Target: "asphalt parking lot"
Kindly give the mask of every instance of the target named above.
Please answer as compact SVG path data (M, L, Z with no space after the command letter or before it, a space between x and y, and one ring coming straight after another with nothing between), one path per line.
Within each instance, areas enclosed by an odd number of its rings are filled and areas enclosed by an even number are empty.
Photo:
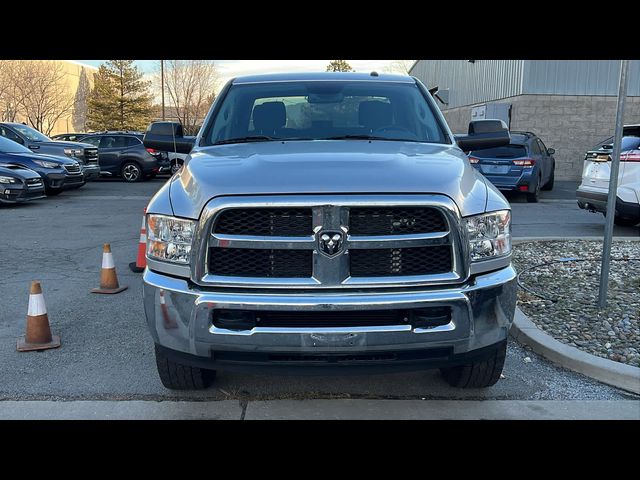
M1 266L0 289L0 400L46 399L147 400L171 399L190 400L216 399L343 398L536 400L613 400L631 398L628 394L569 371L561 369L512 341L509 350L503 379L488 390L460 390L449 387L436 371L363 376L266 376L224 373L220 375L213 386L202 392L172 392L162 387L156 372L151 338L146 329L141 299L141 274L133 274L126 265L135 260L143 209L152 195L166 181L165 177L139 184L126 184L116 180L105 180L89 183L82 189L28 204L1 208L0 253ZM543 193L543 202L529 205L523 198L511 197L515 237L546 236L603 235L605 217L580 210L570 196L576 185L559 181L557 191ZM16 340L24 331L30 283L33 279L41 281L53 333L61 336L62 348L42 352L20 353L16 351ZM120 284L129 286L128 290L115 296L90 294L90 288L98 287L103 243L111 243ZM638 228L616 228L615 235L626 236L638 235Z

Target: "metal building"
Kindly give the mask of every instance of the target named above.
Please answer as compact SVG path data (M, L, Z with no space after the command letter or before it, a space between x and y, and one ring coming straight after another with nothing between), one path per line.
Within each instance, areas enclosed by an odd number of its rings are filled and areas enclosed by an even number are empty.
M556 148L556 178L578 180L581 175L585 151L612 135L614 130L616 100L620 64L619 60L417 60L409 74L421 80L428 88L437 87L442 90L449 89L449 103L440 106L452 130L457 133L466 132L470 120L485 118L501 118L514 130L532 131L539 135L547 146ZM630 66L628 101L625 113L625 123L640 123L640 61L631 61Z

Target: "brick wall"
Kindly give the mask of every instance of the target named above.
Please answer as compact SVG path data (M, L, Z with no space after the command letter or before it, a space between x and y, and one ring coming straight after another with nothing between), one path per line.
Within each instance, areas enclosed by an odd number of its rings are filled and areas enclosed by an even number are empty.
M515 97L507 98L491 103L512 103L511 129L532 131L542 139L546 146L556 149L556 178L563 180L579 180L581 176L585 151L606 138L614 134L617 97L610 96L572 96L550 95L522 95ZM472 105L443 111L449 125L454 133L466 133L471 116ZM640 123L640 97L628 97L625 106L625 124Z

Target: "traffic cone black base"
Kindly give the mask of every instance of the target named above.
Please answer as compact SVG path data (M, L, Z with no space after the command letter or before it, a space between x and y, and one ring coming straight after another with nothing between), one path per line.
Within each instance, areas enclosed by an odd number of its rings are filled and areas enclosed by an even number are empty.
M133 273L140 273L144 271L145 268L143 267L139 267L137 266L137 262L131 262L130 264L129 262L129 267Z

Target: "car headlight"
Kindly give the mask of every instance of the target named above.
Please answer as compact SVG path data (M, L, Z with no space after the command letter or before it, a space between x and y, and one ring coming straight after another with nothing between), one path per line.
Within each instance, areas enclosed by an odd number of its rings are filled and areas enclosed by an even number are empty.
M74 157L75 155L80 156L82 153L82 149L66 148L64 150L65 155Z
M510 228L511 214L509 210L498 211L465 218L465 221L468 234L470 255L472 261L480 261L507 255L511 252L511 237Z
M149 214L147 217L147 256L152 259L181 264L189 264L193 238L197 223L196 221L183 219L164 215Z
M18 180L12 177L2 176L0 176L0 183L5 184L9 184L18 183Z
M35 163L45 168L59 168L60 166L60 164L53 162L46 161L42 160L33 160L34 162Z

